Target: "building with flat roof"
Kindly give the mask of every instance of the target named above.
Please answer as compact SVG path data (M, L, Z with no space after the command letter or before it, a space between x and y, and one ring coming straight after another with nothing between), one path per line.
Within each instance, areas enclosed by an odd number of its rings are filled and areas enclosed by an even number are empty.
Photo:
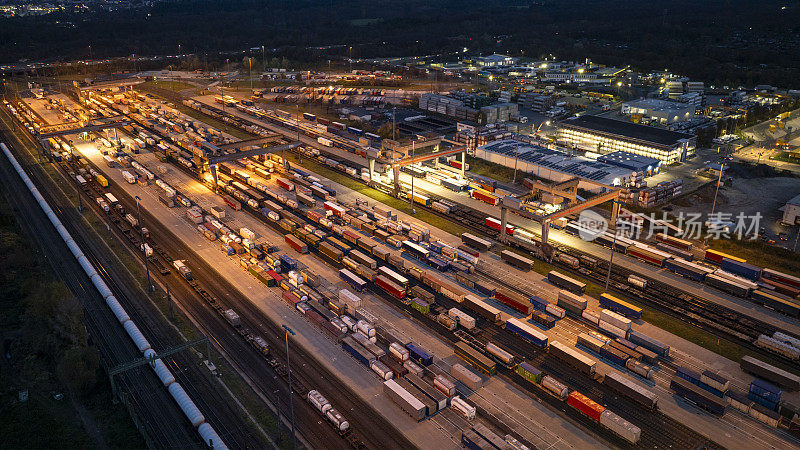
M645 174L645 176L652 176L660 173L661 164L660 160L653 158L619 151L606 154L598 157L596 161L620 167L636 172L640 172Z
M691 104L650 98L646 98L624 102L621 108L621 113L628 115L639 115L664 125L689 120L695 116L695 106Z
M516 58L506 55L497 54L493 54L488 56L475 58L475 60L478 66L483 67L488 67L509 66L513 65L516 59Z
M798 195L793 198L787 202L784 208L783 215L781 222L785 224L791 225L800 224L800 195Z
M595 193L602 192L612 186L621 186L633 182L636 178L633 170L614 164L610 164L580 156L575 156L559 151L537 145L509 139L487 143L477 148L475 157L516 169L522 173L530 173L540 178L555 182L562 182L576 177L580 179L579 188Z
M693 152L696 145L696 139L693 135L596 116L583 115L562 121L558 125L557 139L560 144L577 149L597 153L601 155L620 151L653 158L667 164L685 160L687 156Z

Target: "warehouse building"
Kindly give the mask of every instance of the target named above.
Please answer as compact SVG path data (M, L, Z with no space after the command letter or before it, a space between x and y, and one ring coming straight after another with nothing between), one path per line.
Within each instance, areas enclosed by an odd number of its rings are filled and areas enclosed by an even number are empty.
M581 180L578 187L594 193L606 191L608 186L622 186L634 181L636 171L614 164L610 164L580 156L572 156L565 153L536 145L513 140L500 140L478 147L475 156L479 158L511 168L516 168L522 174L527 172L535 175L540 178L554 182L561 182L577 177Z
M797 195L786 203L783 212L782 223L790 225L800 224L800 195Z
M558 125L558 142L568 147L600 154L604 154L620 151L653 158L667 164L685 160L694 150L697 138L693 135L596 116L584 115L562 121Z
M655 122L665 125L688 120L695 117L695 106L692 104L649 98L651 99L639 99L623 103L621 109L621 113L627 115L637 115Z
M658 174L661 168L661 161L654 158L619 151L599 156L596 161L607 164L624 168L636 172L640 172L645 174L645 176L652 176Z

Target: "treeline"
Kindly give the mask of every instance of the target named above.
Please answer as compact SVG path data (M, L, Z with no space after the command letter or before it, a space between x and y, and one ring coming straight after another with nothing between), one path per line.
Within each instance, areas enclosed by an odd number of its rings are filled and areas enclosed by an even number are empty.
M378 0L299 0L291 2L276 0L181 0L155 4L150 10L134 9L84 16L53 15L0 20L0 62L52 57L87 58L91 50L94 58L135 54L176 54L179 47L183 53L205 54L264 46L268 56L323 66L328 58L352 56L356 58L451 53L468 47L468 53L496 51L538 58L552 54L561 60L590 58L603 64L631 67L645 71L669 69L712 84L792 86L800 77L800 7L795 3L772 0L676 0L668 3L616 0L497 0L489 2L481 0L400 1Z

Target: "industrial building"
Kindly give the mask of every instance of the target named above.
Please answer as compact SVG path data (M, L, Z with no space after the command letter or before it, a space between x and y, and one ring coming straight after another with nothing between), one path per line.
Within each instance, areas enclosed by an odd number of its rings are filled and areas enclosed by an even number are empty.
M661 161L654 158L619 151L599 156L596 161L628 169L634 172L641 172L648 176L652 176L658 174L661 169Z
M618 186L625 185L633 180L635 170L619 165L611 164L620 161L625 161L624 157L620 156L609 159L610 163L594 160L580 156L572 156L560 151L550 149L536 145L513 140L501 140L486 144L476 149L476 157L508 167L515 168L522 174L526 172L533 174L540 178L555 182L561 182L577 177L581 180L578 187L594 193L599 193L605 190L605 186ZM637 165L637 169L642 169Z
M800 195L798 195L793 198L787 202L784 208L783 215L781 222L785 224L791 225L800 224Z
M596 116L584 115L563 121L558 124L558 142L563 145L581 150L604 154L620 151L657 159L663 163L668 164L685 160L694 150L697 138L693 135Z
M695 116L695 106L691 104L657 99L648 98L629 101L624 103L621 108L622 114L635 116L637 115L663 125L689 120Z

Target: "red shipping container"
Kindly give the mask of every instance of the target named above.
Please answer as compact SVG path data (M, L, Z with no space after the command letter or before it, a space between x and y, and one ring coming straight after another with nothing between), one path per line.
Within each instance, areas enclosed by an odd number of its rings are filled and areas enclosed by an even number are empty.
M532 309L532 305L523 303L518 299L516 297L512 297L512 294L506 294L502 291L499 290L495 292L495 299L525 314L530 314Z
M276 281L276 285L283 281L283 277L279 274L273 270L269 270L265 272Z
M306 244L302 242L293 235L287 234L285 237L285 242L296 251L302 254L308 253L308 249Z
M326 319L318 313L312 309L310 309L306 312L306 316L311 322L320 327L322 327L324 323L328 323Z
M485 221L485 225L489 227L498 231L500 230L501 221L495 218L491 217L486 217ZM506 226L506 233L510 235L514 234L515 227L507 223Z
M345 229L343 233L343 237L348 241L356 245L358 244L358 241L361 237L361 235L357 232L353 230L349 229Z
M394 297L398 299L404 298L406 294L406 290L382 275L375 276L375 284L388 293Z
M480 200L492 205L495 206L500 202L498 197L487 192L482 192L479 190L475 190L473 193L473 197Z
M580 393L575 390L568 395L568 404L574 407L589 417L598 422L602 413L604 412L606 408Z
M282 296L285 301L290 304L294 305L302 300L294 294L293 291L283 291Z

